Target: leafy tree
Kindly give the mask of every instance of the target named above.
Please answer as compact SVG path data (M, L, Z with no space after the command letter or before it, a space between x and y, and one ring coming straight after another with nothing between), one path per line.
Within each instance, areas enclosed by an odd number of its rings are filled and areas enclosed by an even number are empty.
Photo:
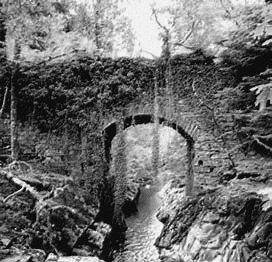
M94 43L97 54L105 56L115 56L121 50L127 50L127 54L131 54L134 46L134 36L130 20L124 13L125 9L121 5L121 0L116 0L112 1L108 0L96 0L88 3L86 1L81 3L76 6L74 11L75 13L70 20L71 28L74 31L81 32L86 37Z
M230 38L232 46L238 45L243 46L261 46L266 41L270 39L272 34L271 21L271 17L272 9L271 5L259 4L254 4L256 5L251 5L240 8L240 14L237 18L238 27L230 33Z
M18 138L17 103L18 105L18 85L19 65L24 60L22 55L24 47L31 47L40 51L45 49L43 38L48 35L44 27L48 18L52 15L52 12L50 4L46 2L34 1L26 1L22 0L14 1L8 1L4 0L2 3L2 11L5 15L4 19L6 32L5 37L5 41L6 57L11 63L10 92L11 96L10 117L11 141L11 156L13 160L18 160L19 151ZM3 101L5 102L8 89L7 87L6 89ZM1 113L2 114L4 108L2 106Z
M272 92L270 75L269 71L272 66L272 54L271 50L272 36L272 28L271 24L272 10L272 5L263 3L244 7L243 11L237 19L239 26L236 30L230 33L230 40L227 46L228 48L224 53L224 62L234 68L239 78L244 80L240 85L243 89L243 91L249 93L251 91L256 91L256 99L255 106L259 106L260 112L270 103L271 105L271 94ZM250 78L243 76L255 76Z
M93 54L95 48L92 40L87 38L82 32L78 31L72 30L71 23L73 7L74 2L72 0L68 2L67 1L52 3L51 11L51 15L47 17L40 17L40 21L39 26L36 32L34 32L35 37L31 44L25 45L22 50L22 53L24 60L35 62L40 62L49 59L53 57L60 57L65 56L66 58L70 55L77 52L83 52L87 54Z
M18 70L18 62L20 54L20 46L29 38L27 37L31 35L30 31L32 31L32 19L36 14L40 12L40 3L30 3L26 1L17 1L15 2L3 1L2 11L5 15L5 26L6 30L5 41L7 59L15 63L12 70L10 82L11 105L10 114L10 122L11 144L11 158L14 160L18 160L19 149L18 144L18 134L17 111L17 94L16 85Z
M5 25L4 14L2 10L3 5L0 1L0 48L3 48L4 47L5 39L6 32Z
M164 42L163 47L167 38L169 43L170 49L173 52L180 49L184 49L195 50L200 48L205 49L210 48L214 42L220 41L226 37L226 27L223 25L226 19L224 10L218 1L196 0L198 1L173 0L168 3L161 6L154 4L152 6L152 11L157 23L162 30L161 36Z

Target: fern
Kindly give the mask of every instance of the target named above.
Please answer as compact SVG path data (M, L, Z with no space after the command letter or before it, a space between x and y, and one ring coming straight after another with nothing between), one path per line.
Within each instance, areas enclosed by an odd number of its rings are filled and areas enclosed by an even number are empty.
M272 102L272 81L271 83L259 85L254 87L249 90L254 91L255 91L257 96L255 104L257 107L259 104L259 111L263 111L264 110L266 106L268 101Z

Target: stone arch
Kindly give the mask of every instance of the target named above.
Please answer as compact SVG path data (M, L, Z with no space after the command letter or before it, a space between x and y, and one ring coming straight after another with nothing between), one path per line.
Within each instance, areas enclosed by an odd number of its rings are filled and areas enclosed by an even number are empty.
M173 121L169 121L163 117L158 117L159 123L160 124L164 123L166 127L167 126L174 129L176 131L186 140L187 150L187 161L186 184L186 188L185 190L186 196L191 196L193 193L193 182L194 178L193 171L193 164L192 164L194 156L194 144L195 142L192 135L189 134L182 126L177 123ZM109 163L111 160L111 152L110 154L113 139L117 134L117 121L113 121L104 128L103 131L104 146L105 160ZM143 124L154 123L154 115L150 114L137 114L129 116L123 118L124 124L124 130L131 126Z

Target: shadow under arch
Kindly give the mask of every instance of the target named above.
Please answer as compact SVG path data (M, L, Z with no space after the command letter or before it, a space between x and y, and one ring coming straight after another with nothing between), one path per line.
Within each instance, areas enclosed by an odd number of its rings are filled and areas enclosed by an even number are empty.
M195 142L193 138L184 128L173 121L169 121L163 117L158 117L159 124L163 124L173 129L179 133L186 141L187 151L186 155L187 159L186 185L185 192L186 196L191 196L193 193L193 182L194 184L193 166L192 164L194 156L194 144ZM113 139L117 134L118 121L114 121L109 124L103 129L104 151L105 160L110 164L111 158L111 152L110 154ZM124 126L124 130L131 126L136 125L152 123L155 123L154 114L137 114L129 116L123 118Z

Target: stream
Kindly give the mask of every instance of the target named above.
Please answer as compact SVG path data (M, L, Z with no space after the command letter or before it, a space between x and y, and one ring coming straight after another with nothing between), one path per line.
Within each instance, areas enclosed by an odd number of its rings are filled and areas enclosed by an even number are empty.
M113 262L123 262L127 261L134 262L160 262L158 251L154 244L157 237L159 236L163 226L163 224L156 219L156 213L159 206L160 206L161 200L158 193L161 188L160 182L158 181L152 185L141 188L141 193L139 198L138 207L138 212L132 215L126 219L126 221L128 228L126 232L126 238L124 248L118 255Z

